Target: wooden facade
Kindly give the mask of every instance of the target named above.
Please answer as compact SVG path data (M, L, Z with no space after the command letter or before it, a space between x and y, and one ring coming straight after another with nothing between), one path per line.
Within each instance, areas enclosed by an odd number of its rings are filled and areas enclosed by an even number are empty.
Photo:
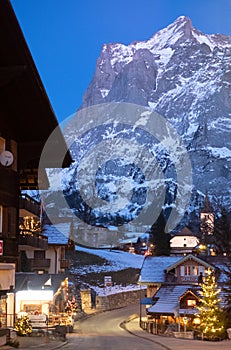
M64 139L33 60L14 12L11 4L9 0L0 0L0 117L1 122L0 131L0 161L7 150L12 155L13 163L5 162L0 162L0 238L2 248L0 251L0 262L14 263L19 269L19 256L18 252L19 234L19 198L21 189L38 189L38 169L40 156L47 139L54 129L57 129L56 136L56 141L62 153L66 155L61 163L63 167L69 166L71 162L71 158ZM46 166L51 167L60 167L60 155L57 151L56 153L48 156ZM44 180L40 187L47 188L48 183L44 170Z

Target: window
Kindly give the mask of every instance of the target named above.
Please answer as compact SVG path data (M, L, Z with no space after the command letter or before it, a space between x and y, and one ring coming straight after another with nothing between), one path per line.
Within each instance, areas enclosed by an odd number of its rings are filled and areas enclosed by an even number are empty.
M193 275L194 275L198 276L199 274L199 267L197 266L193 266Z
M65 260L65 247L61 247L61 251L60 258L61 260Z
M34 259L40 259L38 260L42 259L45 259L45 251L34 251Z
M184 275L187 276L191 275L191 266L187 265L184 267Z
M190 307L196 306L196 300L192 299L188 299L187 301L186 299L186 305Z

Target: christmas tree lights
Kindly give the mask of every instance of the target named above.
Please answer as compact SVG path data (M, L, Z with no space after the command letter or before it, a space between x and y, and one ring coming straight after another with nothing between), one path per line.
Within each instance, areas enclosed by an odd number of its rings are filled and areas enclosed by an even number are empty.
M215 279L214 272L209 268L206 272L206 276L202 284L201 283L202 290L200 291L201 297L198 302L200 302L197 308L199 312L197 316L200 320L200 328L204 335L209 338L223 337L224 333L224 323L220 306L221 298L219 298L220 290L217 286Z
M28 317L27 316L23 316L17 320L15 324L15 331L16 331L18 335L23 336L32 333L32 326L30 322Z

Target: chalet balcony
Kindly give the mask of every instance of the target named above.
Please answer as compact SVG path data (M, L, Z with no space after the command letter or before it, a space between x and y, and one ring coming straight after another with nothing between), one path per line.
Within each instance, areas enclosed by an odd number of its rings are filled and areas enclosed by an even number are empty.
M24 246L24 248L25 249L28 247L39 248L37 249L43 250L47 250L48 248L48 239L47 237L42 235L43 234L28 232L29 233L24 232L19 234L19 246ZM19 247L22 249L23 247Z
M21 194L19 201L19 207L22 214L19 215L21 216L25 216L33 214L38 217L40 216L40 202L37 201L26 194Z
M61 259L60 262L60 268L63 269L71 267L70 266L70 260L66 259Z
M49 268L50 266L51 259L27 259L29 260L31 269L38 268Z

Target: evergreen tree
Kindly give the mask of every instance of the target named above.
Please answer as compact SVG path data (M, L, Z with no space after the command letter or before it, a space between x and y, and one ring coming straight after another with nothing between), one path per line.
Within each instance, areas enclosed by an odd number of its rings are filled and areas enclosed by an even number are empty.
M73 312L77 312L78 308L78 305L74 296L73 295L72 300L67 300L65 307L65 312L69 313L70 314L75 313Z
M22 336L25 335L32 333L32 326L29 320L28 316L23 316L17 320L15 324L15 329L18 335Z
M225 333L224 322L222 312L220 307L220 303L221 299L219 298L220 290L217 286L215 279L214 273L211 269L207 269L206 276L202 284L201 283L202 290L200 291L201 297L199 300L199 304L197 308L199 312L197 316L200 320L200 327L205 337L212 339L218 337L223 337Z
M156 256L167 255L171 254L170 253L170 235L166 233L165 232L165 228L166 224L163 212L161 210L161 212L155 223L152 225L150 235L150 239L149 243L153 246L152 250L152 254Z
M231 228L230 223L228 219L228 214L225 208L221 208L221 216L217 219L215 223L213 239L213 243L216 249L217 255L225 253L228 254L230 250L231 236Z

